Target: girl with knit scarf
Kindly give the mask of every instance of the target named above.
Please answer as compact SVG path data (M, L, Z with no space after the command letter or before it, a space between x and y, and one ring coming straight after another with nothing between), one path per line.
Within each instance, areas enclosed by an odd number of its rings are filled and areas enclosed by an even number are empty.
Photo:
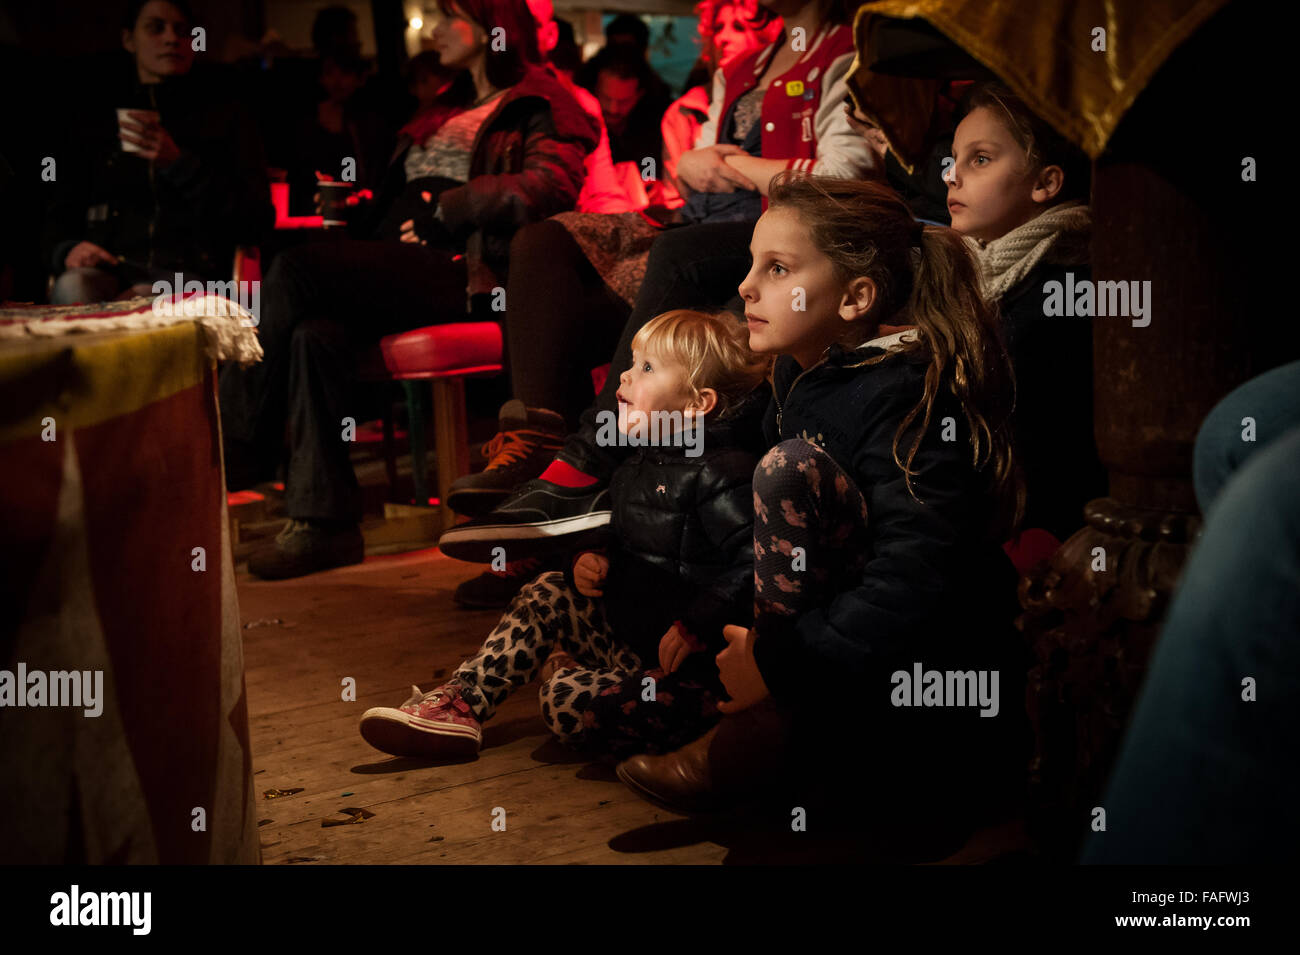
M967 113L954 133L953 163L944 174L953 229L962 233L979 263L984 298L1001 309L1002 329L1017 377L1015 424L1018 457L1024 470L1027 492L1025 527L1043 528L1062 541L1081 526L1086 501L1106 494L1105 473L1097 457L1092 434L1092 328L1087 318L1047 317L1044 312L1045 285L1073 273L1075 282L1090 279L1089 252L1091 225L1088 159L1060 138L1005 87L989 83L972 90Z

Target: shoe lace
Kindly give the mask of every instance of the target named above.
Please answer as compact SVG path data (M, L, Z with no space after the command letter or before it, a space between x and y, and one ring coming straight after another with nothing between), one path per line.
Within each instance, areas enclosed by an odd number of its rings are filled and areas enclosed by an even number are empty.
M295 535L310 530L311 526L308 521L295 519L290 519L276 536L276 540L282 542Z
M426 693L421 691L417 685L412 685L412 696L402 705L406 706L422 704L428 702L434 703L443 706L453 706L468 713L469 708L467 703L463 701L456 687L446 684Z
M498 433L482 447L483 457L490 459L485 471L502 468L525 458L549 438L554 440L554 436L546 432L527 429L519 429Z

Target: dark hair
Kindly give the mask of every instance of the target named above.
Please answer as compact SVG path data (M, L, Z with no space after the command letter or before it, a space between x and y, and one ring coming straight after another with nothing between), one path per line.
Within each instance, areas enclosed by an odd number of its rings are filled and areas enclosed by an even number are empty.
M1063 186L1053 200L1053 204L1075 199L1087 200L1090 195L1091 163L1087 155L1067 141L1031 110L1025 102L1004 85L996 82L983 82L972 87L966 95L963 116L978 108L987 108L996 116L1027 155L1030 169L1035 171L1053 165L1060 167L1064 175Z
M647 92L653 87L653 73L647 61L634 51L626 47L617 46L607 47L600 51L585 65L593 85L601 72L607 72L624 79L637 79L642 92Z
M122 26L126 31L134 31L136 24L143 9L150 0L129 0L125 9ZM192 24L196 21L186 0L162 0L177 9L184 17L188 23Z
M960 234L947 227L921 225L901 197L882 182L813 177L787 170L774 178L769 188L769 208L791 208L808 228L813 244L831 260L839 282L867 276L876 285L877 301L863 324L916 325L917 339L902 346L901 354L927 363L923 397L897 427L892 453L914 497L912 461L929 429L936 399L943 390L956 397L969 429L973 466L986 474L990 492L997 504L994 529L1005 539L1018 523L1023 510L1024 486L1014 459L1011 417L1014 404L1014 373L1000 334L998 313L981 295L978 267ZM852 330L857 340L845 344L861 344L863 329ZM905 456L900 455L900 446L913 433ZM891 359L893 352L872 361Z
M512 87L520 81L530 66L541 62L537 39L537 24L524 0L438 0L438 7L444 15L453 16L453 4L489 34L485 65L487 80L498 89ZM493 49L491 32L498 27L504 30L505 41L501 50Z
M607 44L609 44L611 38L615 36L631 36L636 47L643 56L648 51L650 30L648 26L639 16L628 13L616 15L607 25L604 30Z
M357 19L356 14L349 7L336 5L321 9L314 18L311 32L312 46L321 55L340 53L346 49L349 29L356 27Z
M582 64L582 52L576 41L573 25L568 21L562 18L555 18L558 31L557 43L550 55L550 61L557 69L576 74Z

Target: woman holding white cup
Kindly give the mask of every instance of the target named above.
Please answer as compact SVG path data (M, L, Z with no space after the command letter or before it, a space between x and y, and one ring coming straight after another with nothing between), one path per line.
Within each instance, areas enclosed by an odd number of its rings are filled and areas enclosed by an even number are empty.
M127 55L120 70L96 75L89 85L91 100L78 110L79 121L67 127L72 141L60 149L61 159L45 235L46 251L55 280L50 299L56 304L95 302L150 293L155 280L174 281L177 272L202 280L228 280L236 244L256 244L273 220L260 145L251 123L220 82L210 82L206 71L194 71L193 19L184 0L134 0L128 5L119 42Z

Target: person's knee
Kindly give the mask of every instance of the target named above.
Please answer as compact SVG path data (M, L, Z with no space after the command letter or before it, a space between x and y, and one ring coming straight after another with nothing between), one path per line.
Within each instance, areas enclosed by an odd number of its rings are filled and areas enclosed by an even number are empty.
M766 498L775 495L787 494L796 489L806 489L808 483L806 463L824 457L826 453L801 437L780 442L765 453L754 472L753 487L755 494Z
M558 676L543 682L539 689L539 700L542 718L551 734L564 741L574 743L582 736L585 726L583 716L564 705L574 694L574 686Z
M1203 511L1208 509L1227 480L1255 445L1248 443L1240 413L1241 409L1230 397L1219 403L1206 418L1197 435L1194 448L1194 483L1198 501Z
M51 303L57 305L87 304L111 300L118 293L119 283L115 277L97 268L74 268L67 270L56 278L50 296Z

